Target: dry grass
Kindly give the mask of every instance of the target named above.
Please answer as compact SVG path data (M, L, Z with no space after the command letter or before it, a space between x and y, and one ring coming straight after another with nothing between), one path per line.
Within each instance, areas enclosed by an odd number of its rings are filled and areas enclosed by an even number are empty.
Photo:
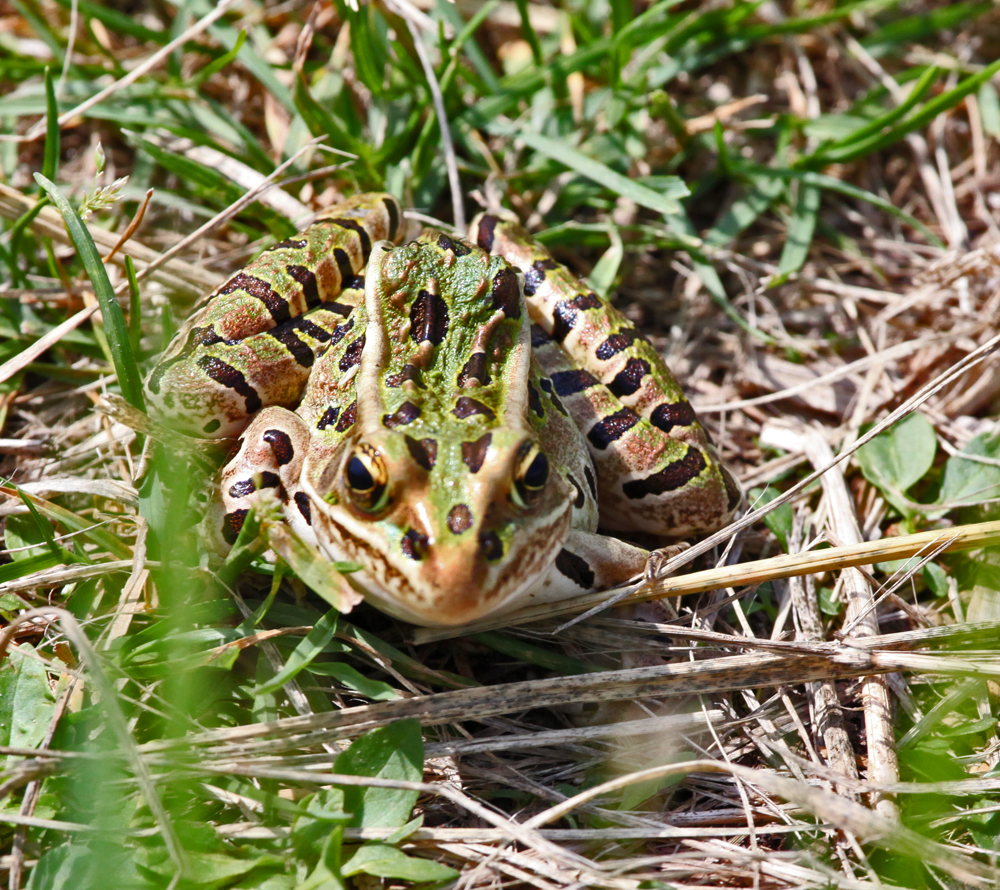
M990 81L885 144L833 146L826 140L906 102L910 85L938 65L923 102L947 92L997 57L1000 20L993 9L918 2L857 9L689 6L684 18L564 71L555 62L624 27L584 11L525 5L545 62L534 60L515 3L490 6L475 38L490 71L508 71L508 94L490 88L471 53L457 57L458 79L441 69L437 33L409 4L380 7L415 83L379 94L333 6L235 4L185 18L143 3L130 12L131 30L68 5L0 2L5 52L0 153L4 324L0 356L0 501L10 562L0 567L5 667L0 672L3 858L11 887L72 886L96 862L126 887L341 887L330 848L302 834L307 795L332 784L416 791L422 827L346 826L339 849L382 839L461 869L457 887L866 887L994 884L998 802L996 522L968 532L954 527L995 517L1000 458L994 413L1000 390L993 324L1000 301L1000 121ZM92 288L55 209L43 208L21 236L11 228L38 200L31 174L44 168L46 124L41 61L59 70L73 40L59 115L63 140L57 182L76 203L95 185L94 145L108 157L100 186L128 173L136 182L87 222L102 255L113 250L151 186L156 190L140 224L107 268L127 309L126 253L141 274L142 360L157 353L167 297L190 301L335 195L388 182L414 207L454 219L488 193L514 209L585 275L603 258L624 309L664 352L754 503L721 567L713 569L711 543L680 555L699 572L667 580L680 614L641 604L560 627L566 616L534 614L443 642L361 608L316 643L324 606L288 578L261 624L246 620L267 599L271 578L255 572L224 592L199 554L163 540L187 520L149 507L151 492L134 488L144 427L126 408L100 409L119 390ZM580 175L517 140L555 106L568 143L633 178L678 174L692 187L688 229ZM297 69L338 74L347 93L320 97L388 150L348 164L309 145L308 114L284 100ZM424 726L424 781L337 774L332 762L360 734L411 717ZM319 659L274 692L259 692L307 633ZM273 83L243 55L198 80L243 27ZM917 409L925 420L864 447L857 444ZM421 87L422 54L443 85L438 96ZM403 878L357 875L353 886L407 884ZM175 487L197 475L175 454ZM439 145L435 103L455 138ZM303 177L279 190L253 192L280 176ZM831 17L795 29L782 22L829 12ZM889 537L910 535L915 544L889 552ZM610 222L628 248L619 267ZM674 72L652 86L651 61ZM374 107L399 118L364 117Z

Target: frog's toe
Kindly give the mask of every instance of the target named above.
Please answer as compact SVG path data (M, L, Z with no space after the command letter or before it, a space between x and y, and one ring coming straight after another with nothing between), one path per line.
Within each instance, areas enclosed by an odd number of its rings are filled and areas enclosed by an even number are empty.
M653 582L668 576L664 569L667 563L676 556L690 547L689 543L681 542L660 548L651 552L647 561L645 569L645 577L647 582Z

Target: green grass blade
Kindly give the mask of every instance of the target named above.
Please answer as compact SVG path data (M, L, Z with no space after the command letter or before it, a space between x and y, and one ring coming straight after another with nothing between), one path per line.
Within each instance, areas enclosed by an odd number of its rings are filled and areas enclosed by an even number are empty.
M778 274L772 285L785 280L791 274L799 270L806 260L815 229L821 194L820 189L814 184L803 183L800 184L795 207L788 227L786 239L780 258Z
M689 195L687 187L679 177L660 177L661 181L667 181L663 192L653 190L615 171L563 142L555 140L529 129L516 131L516 137L534 150L567 167L606 188L615 194L632 200L639 205L667 215L673 215L680 210L679 199Z
M102 311L110 349L123 395L130 404L139 410L145 411L141 377L132 351L124 316L94 242L86 226L60 190L50 180L36 172L35 179L45 190L62 215L68 231L75 245L81 260L89 276Z
M517 8L520 16L522 32L531 49L535 65L541 67L544 63L540 42L532 24L531 24L527 0L516 0Z
M335 608L330 610L316 622L312 629L289 656L284 667L270 679L254 688L251 694L256 697L274 692L308 666L327 646L337 631L339 612Z
M45 68L46 118L46 135L43 158L42 175L53 182L56 178L60 153L60 130L58 121L59 113L50 66Z
M1000 71L1000 58L985 68L962 81L954 88L926 102L919 111L883 133L874 135L858 144L850 145L840 150L825 151L811 159L810 166L840 163L862 157L890 146L914 131L922 128L930 123L934 118L955 106L968 95L976 91Z
M138 355L140 350L141 332L141 308L140 293L134 263L130 256L125 256L125 269L129 285L129 309L128 330L131 347L134 355Z

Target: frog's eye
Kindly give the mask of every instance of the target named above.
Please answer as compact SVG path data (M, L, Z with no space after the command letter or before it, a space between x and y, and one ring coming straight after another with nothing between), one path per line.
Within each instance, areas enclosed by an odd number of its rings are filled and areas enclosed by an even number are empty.
M353 503L360 509L370 512L380 509L384 504L384 497L387 485L387 472L383 458L378 450L366 445L361 445L351 456L346 463L344 471L345 481Z
M535 443L527 442L520 448L514 475L516 499L523 506L530 506L537 502L543 492L549 476L549 464L548 460Z

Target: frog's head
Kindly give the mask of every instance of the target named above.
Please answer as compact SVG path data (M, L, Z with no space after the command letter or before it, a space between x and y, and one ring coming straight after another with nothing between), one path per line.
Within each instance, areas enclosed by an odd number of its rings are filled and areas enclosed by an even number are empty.
M351 560L362 565L370 599L382 609L412 623L435 625L462 624L512 606L529 587L538 583L558 554L570 525L574 492L529 432L499 427L470 439L437 434L424 426L409 433L387 431L364 437L316 474L306 471L302 477L315 505L313 527L331 557Z
M331 555L361 563L375 604L405 619L422 624L460 624L509 606L530 586L538 583L554 560L570 526L574 491L562 474L558 454L546 454L550 434L536 423L542 409L537 389L532 385L530 327L521 277L505 260L442 234L430 234L402 248L382 242L374 246L366 273L364 346L356 376L357 419L348 436L305 464L302 482L321 515L314 518L318 539Z

